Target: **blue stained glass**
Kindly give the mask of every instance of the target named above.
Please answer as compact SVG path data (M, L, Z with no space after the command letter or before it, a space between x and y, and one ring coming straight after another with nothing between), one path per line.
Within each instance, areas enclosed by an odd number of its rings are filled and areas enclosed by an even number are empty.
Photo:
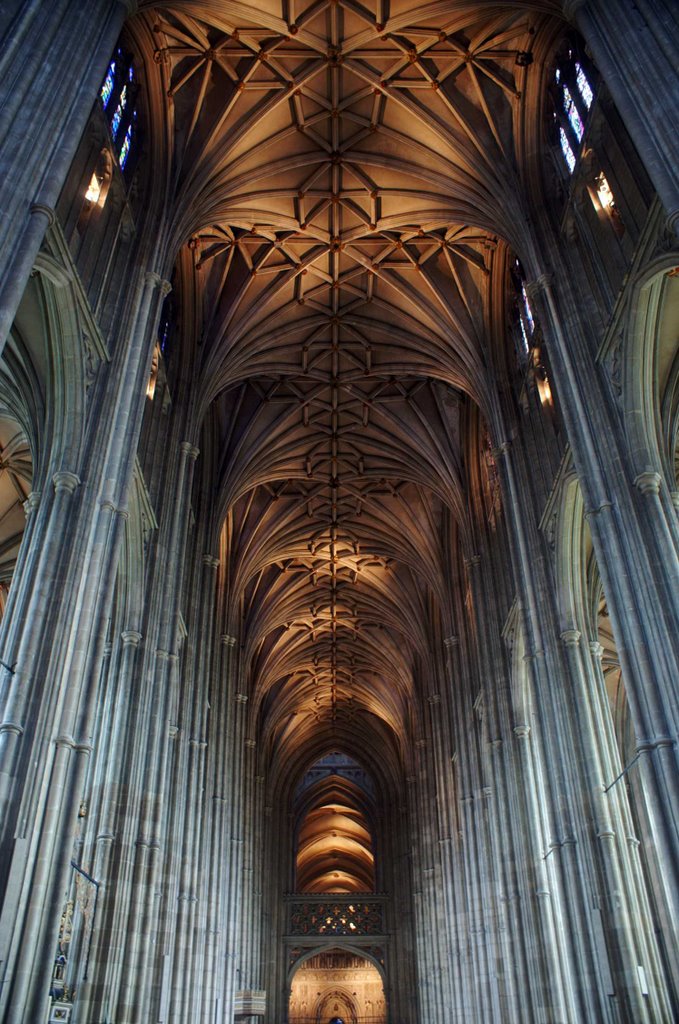
M127 86L125 85L122 90L119 102L115 112L111 121L111 128L113 136L116 137L127 101Z
M534 328L534 319L525 286L522 282L521 288L524 310L528 331L528 333L532 335Z
M132 82L134 79L134 70L132 66L130 66L128 74L129 81Z
M563 89L563 100L564 110L567 116L575 134L578 140L581 141L584 133L584 128L581 119L574 101L568 88L564 84Z
M562 151L570 172L572 174L576 163L576 159L563 126L559 128L560 139L560 143Z
M121 150L119 156L119 164L121 169L124 169L126 163L128 158L131 146L133 133L133 126L131 122L127 129Z
M114 88L114 79L116 66L115 61L112 61L109 67L100 92L100 95L103 106L106 108Z
M587 78L580 64L576 61L575 65L577 86L584 102L588 110L590 109L594 96L593 91Z
M523 316L519 315L519 323L521 332L522 342L522 347L525 354L527 354L530 350L530 342Z

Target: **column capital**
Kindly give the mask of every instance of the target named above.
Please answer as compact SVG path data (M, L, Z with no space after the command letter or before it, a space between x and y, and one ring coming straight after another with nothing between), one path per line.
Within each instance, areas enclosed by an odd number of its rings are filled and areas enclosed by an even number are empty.
M72 494L82 482L76 473L63 470L55 473L52 478L54 487L57 493L63 491Z
M200 450L190 442L185 440L180 443L179 447L181 452L186 455L191 459L195 461L200 453Z
M641 493L645 495L649 494L654 495L659 495L662 478L659 472L648 470L638 475L634 480L634 484Z
M506 456L510 450L512 442L505 439L498 443L497 447L493 448L491 453L494 459L497 459L502 456Z
M443 643L445 647L450 649L460 644L460 637L456 635L452 635L444 639Z
M530 734L530 727L526 724L518 724L512 729L517 738L523 739L527 738Z
M127 646L138 647L143 635L139 632L134 630L125 630L120 633L123 645Z
M31 491L26 499L23 503L23 508L27 520L39 505L41 496L41 492L37 491Z
M220 638L221 643L225 646L229 648L233 648L237 642L237 638L231 635L227 634L222 634Z
M582 635L580 631L576 629L568 629L561 632L560 637L563 643L567 647L574 647L578 645Z
M434 694L430 694L427 698L429 704L433 705L440 704L441 700L440 694L436 693Z
M155 650L156 659L161 660L165 660L171 662L177 662L179 658L178 654L161 648Z
M146 271L145 278L146 283L159 289L163 295L167 295L172 289L171 283L160 276L157 272L151 271Z
M56 215L54 209L46 205L39 203L33 203L30 209L31 214L34 215L38 214L43 216L46 218L48 227L51 227L56 222Z
M597 641L590 641L588 646L591 653L592 657L598 660L602 659L604 652L604 648L602 644Z
M546 272L530 281L525 283L525 288L529 299L534 298L551 286L553 279L553 274Z
M21 737L24 733L24 727L18 723L10 721L5 721L0 723L0 735L7 733Z
M236 702L243 705L247 703L249 698L247 694L241 693L236 693L234 698Z
M212 555L208 553L202 555L202 561L205 566L212 569L217 569L219 566L219 560Z

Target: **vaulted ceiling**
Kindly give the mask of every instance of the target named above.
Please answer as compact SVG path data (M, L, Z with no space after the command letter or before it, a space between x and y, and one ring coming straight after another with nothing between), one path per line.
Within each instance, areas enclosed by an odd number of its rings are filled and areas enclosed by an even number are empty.
M558 4L324 0L264 0L256 4L194 1L140 5L167 97L175 239L191 269L197 363L196 410L216 469L215 513L222 535L231 629L240 639L260 736L269 754L284 764L306 743L397 763L414 731L414 694L432 687L447 617L454 530L466 534L469 514L463 463L465 406L474 402L488 418L495 387L487 342L490 294L499 240L512 240L525 219L516 147L534 36Z

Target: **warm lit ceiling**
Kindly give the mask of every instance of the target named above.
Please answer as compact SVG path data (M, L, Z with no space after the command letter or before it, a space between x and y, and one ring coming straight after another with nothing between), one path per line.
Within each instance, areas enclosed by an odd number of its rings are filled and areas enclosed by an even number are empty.
M173 172L174 240L181 247L183 323L192 317L203 473L213 478L232 631L242 642L253 711L266 750L284 764L304 747L340 746L372 761L402 756L412 729L413 694L429 687L446 624L452 531L468 529L461 430L465 404L472 400L488 415L493 385L486 342L488 299L498 239L512 240L524 220L515 146L535 33L557 3L364 3L342 0L238 3L195 1L169 4L142 3L138 31L152 41L166 99Z

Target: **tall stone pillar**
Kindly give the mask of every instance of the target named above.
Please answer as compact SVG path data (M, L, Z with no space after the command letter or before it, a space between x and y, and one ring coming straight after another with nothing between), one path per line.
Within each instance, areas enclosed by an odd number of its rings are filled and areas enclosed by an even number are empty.
M662 0L638 0L634 4L624 0L565 0L564 11L575 23L587 42L665 208L670 226L675 230L679 225L679 118L672 92L666 84L677 76L676 54L679 47L679 23L671 5Z
M225 755L230 759L229 798L228 804L230 811L227 827L227 841L230 845L230 870L225 882L227 889L227 897L225 919L225 958L223 982L222 1012L224 1020L232 1020L234 1011L235 996L240 987L241 961L241 930L243 926L244 886L243 874L244 860L244 802L243 783L248 757L247 736L248 694L239 688L233 694L234 705L231 712L234 720L233 733L233 748ZM244 685L240 677L241 667L239 663L238 668L238 688Z
M171 739L176 732L176 722L173 718L178 698L179 640L178 618L181 598L193 471L199 451L190 441L182 441L178 446L175 480L175 500L167 526L163 533L165 558L158 567L156 648L151 671L153 699L139 819L135 871L136 903L131 901L126 959L129 972L122 992L119 1014L136 1022L151 1019L153 991L150 981L153 975L155 957L159 955L153 940L159 925L160 909L157 890L164 857L168 857L166 809Z
M182 864L181 890L190 898L179 908L191 911L186 926L185 952L183 958L176 957L175 970L185 979L189 977L195 979L192 985L184 985L181 1019L199 1020L203 999L204 965L208 906L213 896L205 883L204 859L209 850L209 836L214 805L205 799L207 781L209 669L213 656L213 636L215 616L215 593L219 560L207 552L202 558L203 571L197 574L199 585L194 596L196 605L195 612L196 646L189 748L187 807ZM177 919L177 935L182 932L182 923Z
M123 326L126 343L118 347L109 384L91 415L92 443L77 473L66 467L53 475L54 495L43 495L32 538L35 557L30 561L5 632L4 662L18 666L2 696L0 768L6 781L1 819L4 833L3 861L10 866L0 932L4 978L0 1002L2 1024L25 1024L41 1019L46 1009L59 924L73 850L73 832L91 753L101 665L133 463L130 448L136 448L158 309L158 274L142 272Z
M229 886L231 875L231 807L232 795L230 789L231 767L229 753L233 749L234 718L232 681L234 672L236 637L224 633L220 639L220 656L215 667L211 691L212 714L210 719L209 738L209 772L206 789L212 804L207 884L206 950L204 964L204 992L201 1024L211 1024L215 1019L222 1020L228 959L227 937L228 927Z
M34 0L24 0L0 42L0 135L2 156L0 164L0 347L1 352L46 231L54 216L53 209L62 187L123 23L135 5L132 0L56 0L47 4ZM68 61L57 60L67 53Z
M590 660L584 655L581 632L575 628L562 631L561 638L566 652L577 713L574 717L577 728L576 749L580 755L576 759L582 781L581 789L584 817L590 828L580 828L582 840L593 846L592 855L600 868L598 903L590 911L599 939L595 948L595 956L602 985L611 995L614 990L621 1015L640 1023L669 1019L672 1011L663 994L658 954L654 943L653 926L646 908L639 907L633 872L626 873L626 836L618 834L623 831L623 818L617 805L617 793L606 793L603 782L607 759L605 731L602 726L601 694L593 690ZM641 992L637 971L639 962L652 982L652 990L646 997ZM615 975L615 985L611 979L611 964ZM608 946L603 940L605 924Z
M142 636L138 631L129 629L121 632L118 656L108 667L108 697L104 711L101 735L105 737L110 753L108 757L99 759L97 778L92 790L92 803L88 816L93 824L90 839L94 847L85 851L92 875L98 881L97 920L93 922L92 944L89 957L88 982L79 984L77 1010L80 1020L106 1019L108 994L115 991L123 968L124 930L120 909L121 879L116 869L116 862L125 846L123 827L125 804L124 761L134 723L134 675Z
M541 830L545 864L545 898L541 902L543 912L556 915L545 927L557 941L548 954L552 961L550 970L563 978L560 1000L571 1007L570 1014L575 1018L605 1020L605 997L593 976L593 953L594 941L585 894L588 887L588 865L578 845L578 798L573 766L561 753L572 749L572 736L568 716L564 713L561 689L554 682L564 678L563 663L555 632L555 616L543 564L538 555L539 542L527 487L523 486L526 468L521 462L518 446L504 442L496 451L503 456L500 463L507 499L507 517L512 529L519 577L518 582L525 610L527 660L531 683L531 700L538 726L533 742L537 764L533 766L542 790L540 813L535 825Z
M679 725L679 619L677 591L679 559L662 526L663 511L657 499L656 475L637 477L637 494L631 485L631 459L619 432L619 419L609 407L609 398L579 319L577 304L566 283L558 252L551 254L560 282L558 295L549 275L541 274L531 286L531 294L543 316L552 369L584 499L587 518L616 639L635 732L646 801L663 872L664 894L672 921L679 921L679 777L676 738Z

